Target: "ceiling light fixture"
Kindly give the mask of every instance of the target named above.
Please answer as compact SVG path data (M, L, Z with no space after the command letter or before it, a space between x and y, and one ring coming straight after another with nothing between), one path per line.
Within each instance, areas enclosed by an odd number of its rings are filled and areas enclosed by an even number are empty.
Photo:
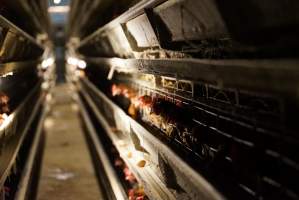
M60 4L61 2L61 0L53 0L54 4Z

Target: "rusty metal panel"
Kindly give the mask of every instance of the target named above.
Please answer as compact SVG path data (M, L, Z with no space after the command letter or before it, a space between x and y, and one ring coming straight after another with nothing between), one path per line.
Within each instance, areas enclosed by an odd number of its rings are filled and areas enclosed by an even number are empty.
M159 42L151 25L146 15L144 14L143 14L126 23L126 26L130 35L135 39L137 47L155 47L159 46Z
M171 0L173 1L168 1L155 8L154 7L154 11L161 19L164 22L172 36L172 41L198 40L202 39L220 37L226 36L227 32L225 24L223 21L213 0L187 0L181 1Z

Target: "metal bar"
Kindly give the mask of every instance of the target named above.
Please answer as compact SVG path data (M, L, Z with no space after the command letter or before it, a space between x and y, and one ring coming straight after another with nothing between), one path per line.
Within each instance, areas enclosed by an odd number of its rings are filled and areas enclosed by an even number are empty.
M122 200L127 200L126 194L123 188L118 180L117 174L115 172L109 161L108 155L106 155L105 150L103 146L99 140L97 136L96 131L93 126L90 119L89 118L86 109L83 104L83 103L80 98L76 95L75 98L77 102L79 105L83 118L84 121L88 130L88 133L92 139L94 145L97 153L99 157L100 158L108 178L110 182L112 188L117 199Z
M5 16L0 15L0 26L3 26L11 29L11 31L16 32L14 33L19 34L21 35L37 46L38 48L43 49L45 48L40 44L31 36L27 33L15 25L4 17Z
M13 73L17 73L22 71L26 71L29 68L37 68L37 64L39 63L39 60L34 60L30 61L14 62L11 62L0 64L0 76L7 74L11 72Z
M34 108L31 113L24 128L18 133L19 137L14 137L17 138L17 141L11 141L10 145L14 145L9 159L6 159L4 163L1 160L0 182L0 186L2 187L14 163L17 156L17 154L26 135L27 131L28 131L33 120L35 115L36 115L42 99L43 97L40 96L35 105ZM40 84L38 84L31 92L17 109L13 114L16 115L27 105L28 101L30 98L39 87L40 89ZM5 130L1 130L0 135L1 137L5 132ZM9 156L7 155L6 155L4 156Z
M86 60L91 64L96 64L99 68L106 67L110 68L112 67L117 71L122 72L141 73L145 73L163 76L167 76L175 78L214 84L220 87L228 87L244 89L253 89L257 91L281 93L288 93L292 94L298 91L299 85L299 72L298 68L299 64L299 59L283 59L261 60L243 60L239 59L227 60L188 59L132 59L110 58L93 58L87 57Z
M40 142L43 128L43 123L47 113L47 109L48 108L44 107L41 112L42 112L37 128L35 134L29 153L29 157L28 157L19 183L17 192L15 196L15 200L25 200L26 198L27 193L30 188L30 182L33 172L33 167L37 153L38 149L39 143Z

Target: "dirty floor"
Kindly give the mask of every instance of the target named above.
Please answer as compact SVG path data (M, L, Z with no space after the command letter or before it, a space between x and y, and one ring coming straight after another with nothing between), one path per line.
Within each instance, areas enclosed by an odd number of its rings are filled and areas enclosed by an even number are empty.
M75 104L71 99L70 90L66 84L57 86L54 90L52 110L45 122L46 142L38 193L38 200L89 200L102 199L100 189L98 185L90 156L77 113Z

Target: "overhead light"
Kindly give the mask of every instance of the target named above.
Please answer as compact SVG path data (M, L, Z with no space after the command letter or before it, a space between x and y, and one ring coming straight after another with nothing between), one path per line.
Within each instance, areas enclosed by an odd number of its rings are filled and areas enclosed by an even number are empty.
M60 4L61 2L61 0L53 0L54 4Z
M4 78L8 76L11 76L15 73L11 72L9 72L0 76L2 78L3 77Z
M85 69L87 65L85 61L74 57L68 57L67 62L68 64L76 66L81 69Z
M67 60L67 63L71 65L77 65L79 61L77 58L73 57L69 57Z
M86 62L83 60L79 60L77 66L79 67L77 68L84 69L86 68Z
M54 64L55 61L54 58L50 58L43 60L41 64L42 69L45 69Z
M65 13L69 12L70 8L70 6L52 6L48 7L48 12L51 13Z

